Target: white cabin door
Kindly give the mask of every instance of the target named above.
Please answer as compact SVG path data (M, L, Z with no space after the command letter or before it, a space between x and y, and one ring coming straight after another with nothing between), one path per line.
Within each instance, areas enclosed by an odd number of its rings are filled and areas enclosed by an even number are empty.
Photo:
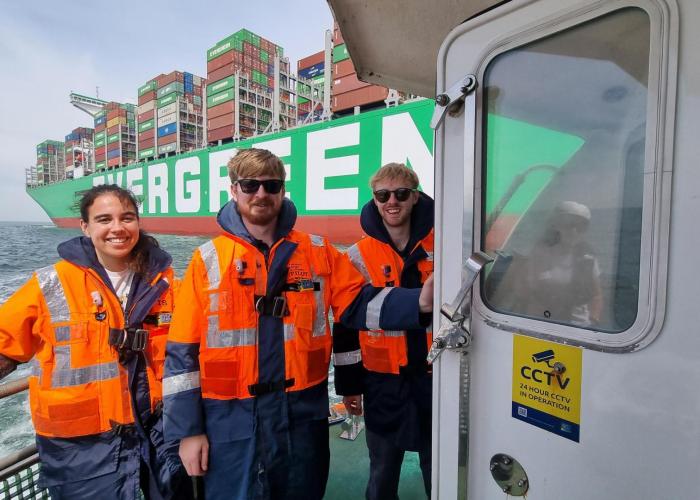
M450 346L435 360L433 498L501 499L526 495L529 500L596 499L697 499L700 456L700 334L697 330L700 275L696 258L674 261L670 216L690 207L691 193L673 190L671 174L698 185L697 162L679 163L694 146L675 146L676 109L681 117L683 97L679 67L679 8L675 0L634 0L616 1L546 0L509 2L456 28L444 43L438 57L438 108L436 112L437 286L438 303L450 305L475 268L465 269L465 261L476 251L495 259L481 270L452 327L443 313L434 315ZM694 2L680 2L696 22L700 11ZM684 248L690 230L678 231L678 248Z

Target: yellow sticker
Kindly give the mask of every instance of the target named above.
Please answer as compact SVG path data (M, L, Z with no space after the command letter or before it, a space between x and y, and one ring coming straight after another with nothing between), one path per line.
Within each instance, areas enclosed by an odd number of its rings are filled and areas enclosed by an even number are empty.
M513 336L513 362L512 413L513 417L574 441L579 442L582 359L582 348L574 347L518 335Z

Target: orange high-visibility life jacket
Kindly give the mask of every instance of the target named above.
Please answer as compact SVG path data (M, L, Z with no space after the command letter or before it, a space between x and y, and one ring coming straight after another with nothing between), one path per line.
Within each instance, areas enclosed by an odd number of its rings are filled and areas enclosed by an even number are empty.
M354 265L363 275L367 281L376 287L397 287L402 285L400 279L404 265L404 261L390 245L371 237L366 237L348 249L347 254ZM378 324L376 329L360 331L359 336L362 361L365 368L371 371L383 373L400 374L400 368L408 364L407 340L405 331L386 331L379 329ZM425 250L427 257L418 261L417 266L420 273L420 282L424 283L433 271L434 234L432 230L425 238L417 243L412 252L420 246ZM432 342L432 329L426 329L426 341L429 349Z
M268 270L263 253L248 241L230 234L226 234L206 243L195 252L178 294L176 311L169 337L170 343L199 344L199 373L193 365L184 373L164 378L165 394L173 394L200 386L203 398L224 400L252 398L258 379L258 338L274 332L259 331L259 299L267 294ZM338 318L364 285L363 279L349 261L323 238L293 230L270 249L268 261L273 263L282 242L291 242L297 245L286 265L286 279L281 289L278 316L282 318L285 362L285 385L278 390L300 391L323 382L327 378L331 351L331 333L327 318L330 307Z
M0 308L0 353L19 362L32 361L32 374L29 378L30 406L36 433L46 437L72 438L109 431L117 424L134 423L126 370L120 363L117 348L109 344L110 331L114 336L124 331L125 319L118 299L95 271L63 260L41 269ZM166 339L173 305L173 270L169 268L157 275L151 284L164 280L171 284L150 309L142 328L148 333L139 332L146 359L152 411L162 399L162 378Z

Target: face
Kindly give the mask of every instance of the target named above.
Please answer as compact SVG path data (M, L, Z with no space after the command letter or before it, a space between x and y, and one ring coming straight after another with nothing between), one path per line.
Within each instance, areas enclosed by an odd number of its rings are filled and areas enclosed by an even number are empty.
M129 261L131 252L139 238L139 222L136 208L129 202L122 202L117 196L107 193L98 197L88 209L88 221L81 220L81 228L84 234L90 238L95 248L99 260L108 270L117 271L126 269Z
M259 226L264 226L275 223L281 209L285 191L284 186L278 194L267 193L261 184L255 193L244 193L239 183L235 183L231 188L232 195L234 200L237 204L238 210L245 222ZM276 179L276 177L267 175L252 178L260 181Z
M374 202L385 225L392 227L398 227L410 224L410 219L413 207L417 202L419 198L418 192L412 192L406 201L397 201L395 193L392 193L389 199L385 203L380 202L373 196ZM404 188L411 189L406 181L399 179L384 179L377 182L373 187L373 191L386 190L393 191L400 188Z

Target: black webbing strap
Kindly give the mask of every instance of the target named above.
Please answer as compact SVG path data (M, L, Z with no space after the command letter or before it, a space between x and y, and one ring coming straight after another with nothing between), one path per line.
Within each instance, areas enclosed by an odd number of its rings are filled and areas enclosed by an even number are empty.
M282 391L294 385L296 379L292 378L290 379L283 380L272 382L267 382L249 385L248 388L249 394L252 396L259 396L273 392Z

